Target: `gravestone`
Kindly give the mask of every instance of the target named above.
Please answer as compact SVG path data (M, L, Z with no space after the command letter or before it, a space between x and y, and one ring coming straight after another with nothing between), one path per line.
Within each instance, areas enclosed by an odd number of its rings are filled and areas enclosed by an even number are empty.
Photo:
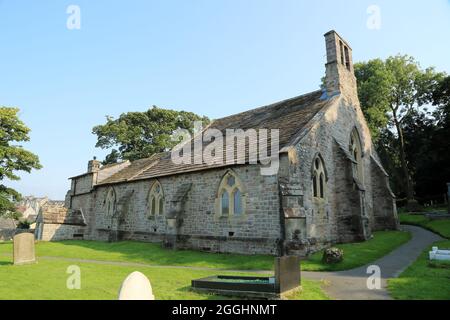
M450 250L439 250L439 248L438 247L434 247L433 246L432 251L429 252L429 259L431 260L446 261L450 261Z
M13 254L14 265L32 264L36 262L35 251L35 243L34 234L30 233L22 233L14 236L13 243L13 248L14 256Z
M199 292L217 294L225 296L242 297L246 299L284 299L301 290L300 259L298 256L283 256L275 259L275 277L259 277L237 276L212 276L205 278L192 281L192 289Z
M287 293L290 291L299 289L301 281L300 258L297 256L284 256L276 258L275 263L275 279L277 291L280 293Z
M148 278L143 274L139 272L134 272L127 277L124 281L120 289L119 294L119 300L138 301L149 301L155 299L153 294L152 287Z

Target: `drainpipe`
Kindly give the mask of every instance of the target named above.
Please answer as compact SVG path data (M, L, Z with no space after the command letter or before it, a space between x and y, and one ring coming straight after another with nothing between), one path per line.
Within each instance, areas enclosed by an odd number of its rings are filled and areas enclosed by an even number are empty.
M279 196L279 203L280 227L281 235L278 246L279 256L282 257L286 254L285 245L286 236L285 231L286 231L285 220L283 205L283 200L282 202L283 196L281 190L280 184L278 182Z

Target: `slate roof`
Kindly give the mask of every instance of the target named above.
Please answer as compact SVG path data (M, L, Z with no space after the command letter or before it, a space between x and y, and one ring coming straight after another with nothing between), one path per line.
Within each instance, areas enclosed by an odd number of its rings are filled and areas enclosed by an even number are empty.
M323 109L330 104L330 99L323 99L323 93L321 90L255 109L230 116L213 121L207 129L212 128L217 129L224 133L226 129L240 129L244 130L253 129L280 129L279 141L280 149L295 144L297 137L311 122L315 116ZM230 166L226 164L217 164L213 165L203 164L184 164L178 165L173 163L170 152L156 154L149 158L139 160L132 162L129 166L101 182L97 185L104 185L120 183L131 181L142 180L214 168ZM246 148L248 152L249 147L247 143Z
M81 210L73 210L65 208L60 206L51 205L47 205L42 208L40 213L37 219L38 222L42 222L48 224L59 224L81 226L85 226L86 224L85 218Z
M100 168L99 172L101 172L106 169L109 169L113 167L114 167L125 164L123 163L125 162L118 162L120 163L116 163L104 165ZM80 178L89 175L91 175L95 172L85 172L85 173L70 177L69 180L72 179Z

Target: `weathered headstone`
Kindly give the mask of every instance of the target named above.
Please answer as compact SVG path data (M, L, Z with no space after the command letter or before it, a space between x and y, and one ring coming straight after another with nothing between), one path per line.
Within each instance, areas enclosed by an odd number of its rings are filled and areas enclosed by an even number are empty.
M32 264L36 262L35 251L35 243L34 234L30 233L22 233L14 236L13 245L14 256L13 254L14 265Z
M153 294L152 287L148 278L143 274L139 272L134 272L127 277L124 281L120 289L119 294L119 300L144 301L154 300L155 298Z
M278 293L286 293L293 290L299 289L301 280L300 259L298 256L285 256L276 258L275 263L275 280Z

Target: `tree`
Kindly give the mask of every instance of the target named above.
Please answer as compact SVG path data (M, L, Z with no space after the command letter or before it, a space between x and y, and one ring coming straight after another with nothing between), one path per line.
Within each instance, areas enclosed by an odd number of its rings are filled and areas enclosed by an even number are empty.
M450 151L450 76L448 76L441 80L439 84L435 89L433 93L433 103L437 108L433 114L435 119L435 127L431 141L429 144L432 149L433 158L429 171L432 171L434 177L437 177L433 182L434 188L436 188L442 192L446 193L447 189L446 183L450 182Z
M358 83L358 93L362 108L368 120L370 128L376 141L384 130L392 130L395 134L396 144L398 148L398 157L405 185L405 194L409 204L414 202L414 186L405 149L404 126L406 120L413 112L418 111L431 102L434 90L438 85L443 77L443 73L438 73L432 68L423 70L413 57L399 55L383 60L377 59L355 65L355 73Z
M17 143L29 141L29 135L30 129L19 119L18 115L19 109L15 108L0 107L0 181L4 181L5 178L11 180L16 181L21 179L16 174L17 171L24 171L30 173L32 169L39 169L42 167L37 156L26 150L22 146L15 144ZM19 193L13 189L7 187L0 183L0 216L6 215L17 218L18 214L16 211L14 202L19 201L21 197Z
M115 163L121 160L129 160L131 161L148 157L156 153L167 151L176 145L176 142L172 141L172 134L178 129L187 129L192 133L195 121L201 121L205 125L209 123L208 117L202 117L190 112L169 110L160 108L154 106L147 111L143 112L131 112L122 114L117 120L107 115L107 120L106 124L97 126L93 128L93 133L97 136L98 140L96 146L103 149L112 149L111 153L106 157L104 163Z
M438 120L440 126L443 127L450 125L450 75L441 80L438 86L436 86L432 94L433 105L437 106L438 108L436 111L435 116Z

